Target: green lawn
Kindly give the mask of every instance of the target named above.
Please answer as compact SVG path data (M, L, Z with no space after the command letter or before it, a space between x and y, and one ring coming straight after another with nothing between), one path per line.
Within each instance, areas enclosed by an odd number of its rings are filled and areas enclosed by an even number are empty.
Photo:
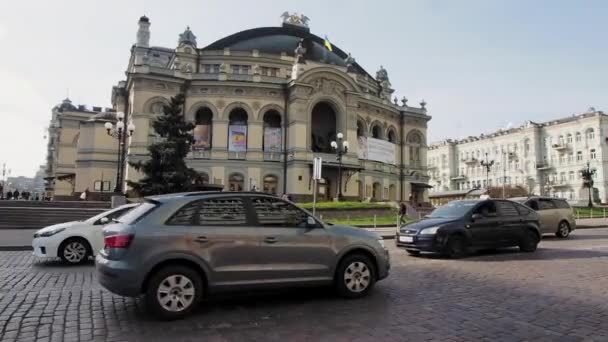
M316 207L318 209L362 209L385 208L391 208L391 206L387 204L379 203L370 203L351 201L336 202L330 201L324 202L317 202ZM308 209L312 209L314 203L310 202L305 203L297 203L297 205L303 208Z
M580 207L578 208L576 207L572 209L574 209L575 217L578 218L600 217L604 217L604 212L605 214L604 208L584 208ZM606 214L608 217L608 207L606 210Z
M373 217L366 217L364 218L338 219L329 219L325 222L336 224L351 225L364 226L362 225L371 226L375 223ZM380 216L376 218L376 225L397 225L397 215L392 215L390 216Z

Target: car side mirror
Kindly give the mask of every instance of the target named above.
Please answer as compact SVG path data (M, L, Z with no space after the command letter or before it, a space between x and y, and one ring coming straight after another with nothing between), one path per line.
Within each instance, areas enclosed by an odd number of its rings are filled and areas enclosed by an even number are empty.
M110 220L106 217L101 218L98 222L100 223L98 224L104 225L110 222Z
M483 217L482 215L478 213L474 213L473 215L472 213L471 220L474 221L484 218Z

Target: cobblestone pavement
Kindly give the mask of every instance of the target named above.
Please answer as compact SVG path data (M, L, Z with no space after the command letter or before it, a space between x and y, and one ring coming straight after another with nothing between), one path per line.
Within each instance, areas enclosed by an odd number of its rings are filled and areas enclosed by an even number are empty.
M479 254L460 260L446 260L434 257L410 257L404 252L391 247L393 266L391 276L380 283L369 297L359 300L343 300L324 289L291 290L278 293L216 297L203 304L194 315L184 320L172 322L158 322L144 312L141 301L112 295L97 285L92 264L70 268L55 262L36 262L28 252L0 252L0 341L199 341L520 341L608 341L608 229L577 230L569 240L545 239L536 253L526 254L511 250Z

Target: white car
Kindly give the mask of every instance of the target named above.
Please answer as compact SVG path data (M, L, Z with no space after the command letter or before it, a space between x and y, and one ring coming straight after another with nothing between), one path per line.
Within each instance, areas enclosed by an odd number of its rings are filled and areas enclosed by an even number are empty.
M69 264L78 264L87 260L89 256L94 256L104 245L104 241L102 231L103 226L121 216L139 204L127 204L104 212L83 221L75 221L48 226L37 231L32 242L33 249L33 253L36 257L45 258L52 258L59 257L65 262Z

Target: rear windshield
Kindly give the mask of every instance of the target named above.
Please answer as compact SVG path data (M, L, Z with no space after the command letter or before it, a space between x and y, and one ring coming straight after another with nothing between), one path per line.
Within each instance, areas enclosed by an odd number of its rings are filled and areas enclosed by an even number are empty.
M137 222L141 218L150 211L158 205L154 202L144 202L137 206L118 219L119 222L127 224L133 224Z
M456 202L451 202L434 210L429 217L434 218L456 218L464 216L467 212L477 204L477 202L455 201Z

